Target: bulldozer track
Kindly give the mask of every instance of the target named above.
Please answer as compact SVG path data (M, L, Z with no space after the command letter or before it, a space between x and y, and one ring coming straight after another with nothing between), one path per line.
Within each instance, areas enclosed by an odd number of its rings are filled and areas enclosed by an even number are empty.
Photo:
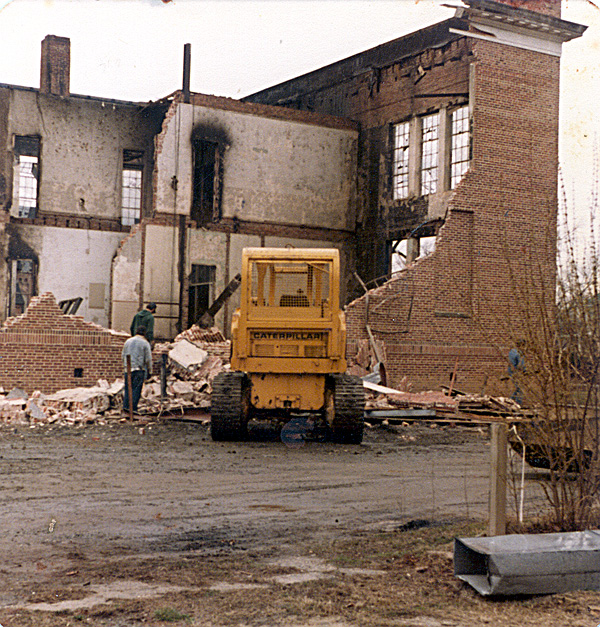
M334 407L334 415L331 427L333 441L355 444L362 442L364 423L364 388L361 380L357 377L346 374L335 374L330 376L333 383Z
M211 405L211 438L217 441L243 439L247 432L247 408L244 403L244 398L246 375L240 372L222 372L214 378Z

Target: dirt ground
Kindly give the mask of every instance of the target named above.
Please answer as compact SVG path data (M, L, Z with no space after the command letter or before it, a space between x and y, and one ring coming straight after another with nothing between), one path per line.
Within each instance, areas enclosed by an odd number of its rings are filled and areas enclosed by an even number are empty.
M147 424L114 422L77 428L0 428L1 507L0 620L2 627L44 627L88 625L123 627L175 624L205 626L350 627L393 626L416 627L519 626L594 627L600 622L600 594L587 592L502 600L485 599L453 576L452 543L455 536L472 536L484 532L488 495L489 442L486 428L417 425L368 429L362 446L345 446L323 441L304 441L285 431L283 441L275 431L263 426L254 429L248 442L212 443L206 423L165 420ZM544 507L534 493L528 500L530 509Z

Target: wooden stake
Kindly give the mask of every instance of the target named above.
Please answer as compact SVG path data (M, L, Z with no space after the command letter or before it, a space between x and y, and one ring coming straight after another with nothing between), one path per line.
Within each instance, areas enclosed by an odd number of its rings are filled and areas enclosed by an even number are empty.
M506 506L507 484L507 428L505 423L493 423L491 426L491 444L490 495L489 536L505 535L506 531Z
M455 363L454 369L451 378L450 386L448 390L447 395L451 397L454 385L456 378L458 362L458 358L457 356Z
M126 381L127 386L129 403L129 419L133 422L133 411L132 407L133 407L132 391L131 368L131 356L127 354L126 358L127 372L127 383Z

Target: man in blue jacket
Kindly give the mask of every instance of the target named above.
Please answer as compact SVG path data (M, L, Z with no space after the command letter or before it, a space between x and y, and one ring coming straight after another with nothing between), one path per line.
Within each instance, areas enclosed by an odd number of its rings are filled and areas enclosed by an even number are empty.
M125 377L125 387L123 403L123 407L124 411L129 412L129 395L127 375L127 358L129 355L131 368L131 389L132 411L137 412L138 403L140 398L143 385L145 379L152 374L152 364L151 347L145 336L146 331L143 326L138 326L135 335L127 340L123 346L122 355Z
M508 375L512 380L515 387L514 391L511 397L514 400L521 406L523 402L523 391L521 388L521 383L525 370L525 361L521 351L522 351L525 344L524 340L517 340L517 348L511 348L508 355Z

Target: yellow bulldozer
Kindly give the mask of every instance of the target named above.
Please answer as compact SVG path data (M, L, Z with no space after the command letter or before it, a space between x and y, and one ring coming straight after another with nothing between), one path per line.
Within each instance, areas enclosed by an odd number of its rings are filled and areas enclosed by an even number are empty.
M281 425L300 415L310 414L312 420L322 422L330 432L333 441L359 444L362 440L364 413L364 388L360 378L346 374L346 332L345 317L340 305L340 258L337 249L306 249L244 248L242 258L240 306L233 315L231 370L219 374L214 380L211 405L211 435L214 440L236 440L246 438L249 419L276 419Z

